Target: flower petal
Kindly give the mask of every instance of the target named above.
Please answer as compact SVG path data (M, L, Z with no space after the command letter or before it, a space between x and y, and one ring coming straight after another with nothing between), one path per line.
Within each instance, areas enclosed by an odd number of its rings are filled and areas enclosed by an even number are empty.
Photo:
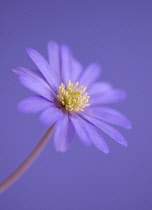
M93 95L99 93L105 92L111 90L112 89L112 85L106 82L97 82L92 85L87 89L88 95Z
M33 61L39 69L43 75L49 83L53 89L54 87L55 91L57 87L56 82L55 78L56 80L56 78L53 72L53 70L52 72L50 66L46 60L40 53L33 49L29 48L27 48L27 52Z
M58 87L61 83L61 79L60 64L60 51L59 46L56 42L50 41L48 44L48 53L49 61L51 68L55 75L56 73L57 77L56 79L58 80Z
M80 63L76 60L73 58L72 61L71 74L71 78L70 78L72 83L73 83L77 82L82 71L82 67Z
M57 121L54 133L54 140L55 146L57 151L64 152L67 150L72 140L73 134L74 136L74 131L73 126L67 114L65 114L61 119Z
M59 80L59 85L63 82L67 83L68 80L71 80L72 84L73 83L77 82L79 77L82 70L82 67L80 63L75 59L74 59L70 50L67 45L62 45L60 49L59 45L55 42L52 41L48 43L48 48L49 62L51 67L56 73ZM63 81L61 81L61 80L61 75L63 79ZM61 67L60 65L61 63Z
M127 129L130 129L132 126L129 120L122 114L116 110L110 108L104 107L88 107L85 109L85 113L93 117L104 121L109 123L123 127Z
M67 84L68 81L71 77L72 60L72 56L70 51L68 47L65 45L61 45L60 49L61 53L61 72L62 82L65 84Z
M106 123L102 122L102 121L97 119L93 117L91 117L83 113L82 117L89 122L93 123L93 124L99 128L113 139L117 142L124 146L127 146L127 142L121 134L114 128Z
M92 63L94 64L90 64L86 69L82 75L80 76L79 80L79 84L87 87L88 89L90 84L91 85L99 76L101 71L101 70L100 66L98 64Z
M35 113L43 110L47 108L52 105L52 102L51 102L40 96L32 96L30 97L29 97L25 99L22 100L18 105L18 109L23 112L28 113Z
M95 126L91 123L85 120L79 116L78 115L76 116L78 123L80 123L79 129L81 125L81 134L80 131L77 127L78 136L79 134L80 138L84 140L84 138L88 137L89 139L97 148L105 153L108 153L109 151L108 147L102 135ZM83 132L83 139L81 136ZM84 130L82 129L83 127L84 129ZM76 124L75 127L76 129ZM86 131L86 135L85 133ZM78 124L77 125L78 127Z
M51 101L53 100L52 90L43 85L43 83L42 83L38 80L27 75L28 76L20 76L19 79L22 84L27 88L38 94Z
M28 76L32 78L37 79L39 81L45 86L50 89L50 86L49 85L41 73L42 72L36 71L38 70L33 70L21 67L17 67L17 68L12 69L12 71L20 76Z
M78 116L77 118L77 115L70 115L71 122L73 123L74 128L77 133L79 137L86 146L90 146L91 144L91 142L89 138L89 134L88 134L87 130L82 122L82 121L81 117L80 120Z
M93 105L106 104L112 103L116 103L125 99L126 97L126 93L122 90L116 89L112 89L112 90L104 92L99 93L94 95L90 95L89 103L93 106Z
M63 113L60 109L56 108L52 103L52 107L51 105L48 109L44 110L40 116L40 121L41 119L42 123L48 126L50 126L56 122L61 118L63 117Z

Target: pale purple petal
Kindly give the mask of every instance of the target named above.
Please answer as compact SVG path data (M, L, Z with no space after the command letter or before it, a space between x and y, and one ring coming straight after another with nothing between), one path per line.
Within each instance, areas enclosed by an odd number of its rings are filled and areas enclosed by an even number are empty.
M28 76L20 76L19 79L22 84L27 88L38 94L51 101L53 100L52 90L43 85L40 81L27 75Z
M60 49L61 53L61 72L62 82L65 84L67 84L68 81L71 77L72 65L72 57L71 53L69 49L66 45L61 45Z
M93 84L88 88L87 89L88 95L93 95L99 93L106 92L112 89L112 85L106 82L97 82Z
M77 117L78 122L83 126L81 127L85 129L83 130L82 128L81 130L77 129L78 135L80 135L80 139L82 133L80 133L80 131L82 132L86 132L89 139L97 148L105 153L108 153L109 151L108 147L102 135L95 126L91 123L85 120L84 119L77 115L78 116L74 116ZM85 137L85 134L82 135Z
M72 83L78 82L78 80L82 71L82 69L83 69L81 65L78 61L73 58L72 60L72 64L70 65L72 65L71 70L71 77L70 78Z
M58 80L58 87L61 83L61 78L60 63L60 50L59 46L56 42L50 41L48 44L48 53L49 61L51 68L51 69L54 73L55 75L56 73L57 77L56 79Z
M89 122L93 124L99 128L113 139L119 143L124 146L127 146L127 142L121 134L114 128L106 123L102 122L102 121L97 119L93 117L88 116L88 115L83 113L81 116Z
M92 64L90 64L82 74L79 79L79 84L87 87L88 88L89 88L89 84L90 85L94 82L96 81L99 76L101 72L101 69L99 65L94 63Z
M77 117L75 116L77 115L70 115L70 118L73 124L75 130L79 137L86 146L92 145L91 144L91 143L88 132L87 131L87 130L82 122L82 119Z
M48 126L50 126L55 123L57 123L55 122L64 116L64 114L61 110L57 108L52 104L53 105L48 108L49 109L44 110L40 116L40 121L41 119L42 123Z
M27 51L29 55L33 61L39 69L47 81L49 82L50 86L56 90L57 86L56 82L55 78L56 80L55 74L51 70L50 66L46 60L40 53L33 49L29 48L28 47Z
M96 94L92 95L90 95L89 103L93 106L93 105L108 104L112 103L116 103L125 99L126 97L126 93L122 90L116 89L112 89L112 90Z
M21 67L17 67L13 69L12 70L12 71L20 76L28 76L32 78L36 79L40 82L45 86L50 89L50 87L43 75L37 70L33 70Z
M56 150L61 152L65 152L68 148L72 140L74 133L73 125L72 124L67 114L65 114L61 119L57 121L54 133L54 141Z
M43 110L51 106L52 104L53 103L40 96L32 96L30 97L29 97L25 99L22 100L18 105L18 109L23 112L28 113L35 113Z
M116 110L110 108L104 107L88 107L85 109L85 113L91 116L104 121L109 123L123 127L127 129L130 129L132 126L129 120L122 114Z

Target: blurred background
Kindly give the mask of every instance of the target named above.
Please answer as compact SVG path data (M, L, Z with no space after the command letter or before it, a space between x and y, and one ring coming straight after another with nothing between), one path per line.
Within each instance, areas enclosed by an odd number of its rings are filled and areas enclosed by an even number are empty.
M100 79L112 83L114 87L124 89L128 95L127 100L113 106L126 115L133 123L133 130L119 129L128 141L128 148L123 147L106 136L106 139L110 149L110 153L105 155L94 147L86 148L76 136L69 150L64 154L56 152L51 140L34 163L19 180L0 196L0 210L59 210L63 209L68 210L135 210L152 209L152 133L152 114L151 110L152 106L151 90L152 72L152 1L134 1L90 0L86 1L50 0L17 1L0 0L0 7L0 183L4 180L27 156L39 141L46 129L39 121L38 115L28 115L18 112L16 106L21 99L34 94L20 85L16 75L10 71L13 67L20 66L31 68L36 68L24 49L31 47L39 51L47 57L46 47L48 40L54 40L60 43L65 43L70 46L76 58L85 66L94 61L101 63L103 71Z

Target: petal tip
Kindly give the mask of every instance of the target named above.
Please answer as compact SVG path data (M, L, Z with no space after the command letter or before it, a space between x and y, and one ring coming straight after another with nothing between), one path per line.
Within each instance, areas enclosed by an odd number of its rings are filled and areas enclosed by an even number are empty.
M26 52L30 55L31 53L35 51L34 49L30 48L26 48Z
M127 94L124 90L120 90L120 94L122 98L122 100L127 98Z
M31 48L26 48L27 53L29 51L30 51Z
M127 130L132 129L132 124L130 123L126 126L126 129L129 129Z
M10 72L17 73L16 69L14 68L10 70L12 71Z
M96 69L96 72L97 70L99 75L102 70L101 65L99 63L95 62L90 64L92 67L92 68Z
M123 142L120 144L125 147L129 146L128 145L127 141Z
M22 101L20 101L17 105L17 109L18 111L24 113L28 113L24 110Z
M68 150L66 149L56 149L57 152L64 153Z
M68 146L60 146L59 148L59 146L55 144L55 150L58 152L63 153L67 151L68 150Z
M58 43L54 41L49 41L48 44L48 46L52 46L53 47L58 45Z
M104 151L105 154L109 154L109 148L105 148L107 149L105 150Z
M126 117L124 124L123 128L124 126L124 128L130 130L128 129L132 129L132 124Z

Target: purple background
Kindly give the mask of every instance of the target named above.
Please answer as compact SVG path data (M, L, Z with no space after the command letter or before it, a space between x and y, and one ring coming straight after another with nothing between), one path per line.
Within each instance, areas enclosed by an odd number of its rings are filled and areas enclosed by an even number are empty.
M152 210L152 133L151 114L152 102L151 98L152 64L152 1L80 1L56 1L48 0L38 1L0 0L0 7L0 120L0 182L6 178L25 158L31 151L44 133L46 129L38 120L38 115L26 115L17 111L16 106L19 101L32 93L20 85L15 74L9 71L15 66L34 67L24 48L33 47L46 55L46 45L49 40L55 40L61 43L67 43L84 66L93 61L99 62L103 68L101 79L109 81L116 87L124 89L128 94L128 100L113 106L128 116L133 124L133 130L128 131L123 129L119 129L127 139L129 145L126 149L107 137L106 137L110 150L109 156L104 154L93 147L87 148L76 138L67 153L56 153L52 140L50 141L36 161L22 177L9 189L0 195L0 210L48 210L52 209L81 210L116 210L120 209L127 210Z

